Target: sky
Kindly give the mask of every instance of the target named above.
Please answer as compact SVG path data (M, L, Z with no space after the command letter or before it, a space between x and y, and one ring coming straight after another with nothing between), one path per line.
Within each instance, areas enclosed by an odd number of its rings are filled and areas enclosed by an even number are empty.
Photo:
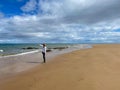
M0 43L120 43L120 0L0 0Z

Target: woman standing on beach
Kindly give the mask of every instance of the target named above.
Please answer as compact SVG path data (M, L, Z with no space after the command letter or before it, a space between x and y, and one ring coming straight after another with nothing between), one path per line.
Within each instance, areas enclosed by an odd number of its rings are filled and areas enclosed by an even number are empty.
M46 62L46 44L43 44L39 46L42 46L42 52L44 63Z

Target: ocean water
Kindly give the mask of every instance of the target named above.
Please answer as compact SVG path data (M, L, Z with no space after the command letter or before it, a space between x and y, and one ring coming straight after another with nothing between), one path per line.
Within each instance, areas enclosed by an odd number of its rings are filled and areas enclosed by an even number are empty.
M30 51L40 50L41 49L40 44L0 44L0 56L6 55L4 56L9 55L13 55L23 53L32 52ZM67 47L74 50L75 48L75 50L83 48L90 48L91 46L92 45L84 44L47 44L47 48L49 49L49 48L53 49L51 48L62 47ZM27 47L32 47L36 49L22 49L25 48L29 48Z

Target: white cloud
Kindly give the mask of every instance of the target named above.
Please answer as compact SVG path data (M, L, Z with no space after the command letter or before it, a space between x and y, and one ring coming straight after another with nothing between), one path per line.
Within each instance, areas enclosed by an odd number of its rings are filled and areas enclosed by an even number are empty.
M53 16L57 15L58 17L62 17L59 19L63 19L64 22L69 23L74 23L72 22L78 23L82 23L84 24L89 23L87 24L99 22L102 21L100 22L107 20L117 18L120 16L120 12L119 8L120 8L119 2L120 2L119 0L102 0L98 1L94 0L90 1L91 0L58 0L60 1L54 0L41 0L39 5L37 5L41 7L40 8L44 14L55 15Z
M22 8L21 6L21 10L24 12L32 12L36 10L37 4L36 0L29 0Z
M0 34L1 42L5 40L6 40L7 43L8 41L9 40L17 42L59 42L63 43L64 42L75 42L73 43L80 42L116 42L114 41L120 42L120 33L115 31L118 29L119 31L120 27L120 24L119 26L120 20L119 16L120 14L120 9L119 0L101 0L99 1L93 0L92 1L88 0L40 0L38 4L35 0L31 0L25 4L26 5L21 8L25 12L31 12L35 11L39 13L38 14L30 15L28 13L23 15L23 16L15 16L8 18L2 18L0 24L0 26L4 26L0 28Z

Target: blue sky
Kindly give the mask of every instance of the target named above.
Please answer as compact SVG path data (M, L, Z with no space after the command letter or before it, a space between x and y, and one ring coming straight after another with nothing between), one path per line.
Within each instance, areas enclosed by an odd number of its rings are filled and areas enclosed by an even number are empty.
M0 3L0 11L4 13L5 15L6 16L19 15L23 12L22 11L20 8L24 5L26 1L27 1L29 0L24 1L14 0L1 0Z
M120 43L120 0L0 0L0 43L44 43L42 42L51 43Z

